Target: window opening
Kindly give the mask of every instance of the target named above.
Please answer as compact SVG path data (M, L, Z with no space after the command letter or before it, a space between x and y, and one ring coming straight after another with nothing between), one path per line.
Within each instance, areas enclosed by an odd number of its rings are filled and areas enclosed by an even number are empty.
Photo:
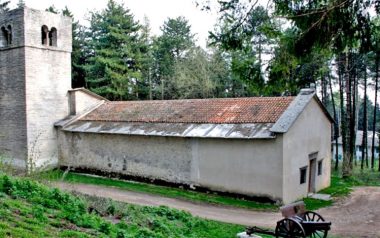
M323 164L321 159L318 163L318 176L321 175L322 175L322 168Z
M49 34L49 45L52 46L57 46L57 29L53 27L50 31Z
M300 184L302 184L306 183L307 165L306 167L300 168Z
M48 41L48 28L45 24L43 27L42 25L41 32L41 41L42 45L47 45Z

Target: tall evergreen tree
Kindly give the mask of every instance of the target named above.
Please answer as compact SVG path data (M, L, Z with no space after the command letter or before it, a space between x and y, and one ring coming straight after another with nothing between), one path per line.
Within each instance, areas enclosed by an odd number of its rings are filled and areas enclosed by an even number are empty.
M232 93L235 97L242 96L246 96L263 95L265 82L264 77L264 68L265 64L263 60L264 56L272 53L273 45L279 34L278 26L274 20L270 18L268 11L262 6L251 8L249 12L245 16L242 12L244 8L240 7L235 8L228 6L221 15L219 19L220 24L217 25L215 31L210 33L210 45L219 47L219 48L230 54L231 64L232 78L231 76ZM235 2L231 1L231 4L235 6ZM242 15L244 15L244 21L241 20Z
M145 15L144 22L141 28L141 38L142 42L146 47L144 48L144 52L142 52L142 59L141 63L142 65L141 70L142 78L139 89L139 99L148 99L152 100L153 98L154 90L156 85L154 84L153 77L154 60L153 55L153 39L152 39L149 19Z
M187 19L183 17L179 17L175 18L170 18L165 22L161 28L162 34L154 40L154 57L156 61L154 70L157 83L161 86L160 99L169 99L175 97L175 87L173 78L174 72L174 66L177 61L183 59L190 48L194 47L194 36L191 32L191 27Z
M106 9L99 12L92 12L90 18L90 24L88 37L92 39L89 46L90 57L86 66L86 81L90 90L111 100L117 100L134 99L138 97L138 83L141 79L141 50L144 46L141 42L139 31L141 27L138 22L134 20L133 16L127 8L122 4L117 3L113 0L109 0Z
M79 21L75 20L73 13L66 7L62 10L62 14L65 16L71 17L73 21L72 26L72 52L71 56L72 70L72 88L86 87L85 78L85 71L84 66L87 60L87 52L86 37L85 28L79 24Z

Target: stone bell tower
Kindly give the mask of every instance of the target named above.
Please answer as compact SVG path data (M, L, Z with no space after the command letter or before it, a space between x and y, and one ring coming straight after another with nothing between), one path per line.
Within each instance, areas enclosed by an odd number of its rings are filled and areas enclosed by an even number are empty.
M7 162L11 163L17 169L30 169L46 166L53 166L57 164L57 138L54 123L68 116L68 91L71 87L72 18L24 7L0 15L0 157Z

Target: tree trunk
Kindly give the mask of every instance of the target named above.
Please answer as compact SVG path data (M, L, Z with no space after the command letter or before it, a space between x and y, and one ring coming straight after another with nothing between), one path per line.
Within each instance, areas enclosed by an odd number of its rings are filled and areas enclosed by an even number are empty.
M358 91L358 71L356 66L355 66L354 71L353 69L354 74L351 74L353 79L352 108L352 112L350 132L351 138L350 136L351 142L351 156L351 164L350 162L351 169L353 169L353 165L357 166L356 155L356 142L357 126L358 126L356 118L358 118L358 110L356 110L360 107L357 107ZM356 61L358 59L353 59L351 65L357 65L357 63L353 62L354 60Z
M339 160L338 146L339 131L339 127L338 122L336 109L335 102L333 94L332 85L331 75L329 73L329 82L331 98L332 107L333 107L334 126L333 133L334 136L333 136L335 143L335 166L334 168L336 172L338 170Z
M151 68L149 67L148 75L149 85L149 99L151 100L153 99L152 92L152 81L151 72Z
M345 167L344 166L347 161L346 153L347 149L347 129L346 112L344 104L344 82L343 78L344 74L344 66L343 59L344 61L345 57L343 54L339 56L338 63L338 73L339 87L340 107L340 112L341 116L340 117L342 145L343 159L342 163L342 167Z
M374 169L375 153L375 143L376 127L376 123L377 117L376 119L377 105L377 97L378 85L379 67L378 69L379 64L379 60L380 56L379 53L377 53L376 58L376 67L375 86L375 100L373 122L373 136L372 141L371 156L371 169Z
M165 91L164 88L165 90L164 86L165 88L165 81L163 77L161 80L161 100L164 100L165 99L164 95Z
M321 91L322 99L322 103L326 108L327 104L327 81L325 76L323 75L321 75Z
M347 177L351 176L352 151L353 151L352 139L352 135L351 131L352 127L352 100L352 78L350 77L349 68L350 61L349 58L349 52L351 51L348 51L345 56L345 70L344 75L346 86L345 84L346 98L346 117L341 121L345 120L346 126L346 142L348 142L348 148L346 145L346 150L343 151L343 164L342 175L343 177Z
M363 171L364 167L364 163L366 160L367 164L367 168L368 166L368 157L367 152L368 154L367 147L367 123L367 74L366 70L367 70L365 63L364 64L364 85L363 83L364 89L364 97L363 108L364 106L363 115L363 127L362 146L361 151L362 155L361 162L361 168Z

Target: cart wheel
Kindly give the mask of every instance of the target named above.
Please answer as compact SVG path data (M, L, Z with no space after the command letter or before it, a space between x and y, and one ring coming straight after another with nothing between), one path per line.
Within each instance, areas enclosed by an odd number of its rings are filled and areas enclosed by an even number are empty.
M292 238L302 238L306 237L305 232L302 226L297 220L290 218L285 218L285 219L279 221L277 224L275 232L277 238L281 237Z
M319 214L315 212L309 211L308 211L304 213L303 218L304 221L312 221L316 222L321 221L325 221L323 217ZM313 232L307 237L316 238L326 238L328 233L328 230L320 230L316 229L318 230L313 230Z
M315 212L310 211L306 211L303 215L302 217L304 221L325 221L323 217L319 214Z

